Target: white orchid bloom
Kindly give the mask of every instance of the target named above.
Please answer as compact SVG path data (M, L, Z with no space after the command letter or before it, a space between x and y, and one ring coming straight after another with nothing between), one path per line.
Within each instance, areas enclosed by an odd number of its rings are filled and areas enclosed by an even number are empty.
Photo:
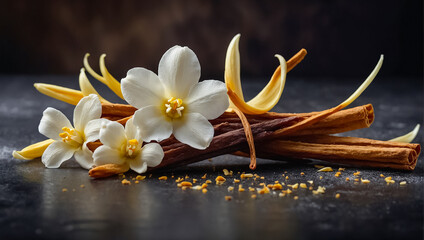
M125 100L133 106L140 109L134 114L134 124L139 126L144 140L149 141L153 140L160 141L169 137L173 134L177 140L194 148L201 149L207 148L212 140L214 133L213 127L208 120L217 118L228 108L229 102L225 83L215 80L207 80L199 83L201 67L197 57L193 51L187 47L174 46L163 55L159 63L158 75L144 68L134 68L128 71L126 78L122 79L121 84L122 92Z
M148 167L154 167L160 164L164 156L163 148L157 143L150 143L143 146L143 140L141 137L139 129L133 124L133 120L131 119L126 122L125 129L120 123L109 121L101 128L99 136L103 145L97 148L94 152L93 157L95 165L99 166L107 164L111 164L126 165L138 173L145 173Z
M49 107L44 112L38 128L40 133L56 141L49 145L42 155L42 161L47 168L57 168L64 162L74 156L76 161L85 169L90 169L93 165L92 152L87 148L86 143L94 141L99 138L99 131L105 119L99 119L101 116L102 107L99 99L96 95L92 94L83 98L82 98L75 108L73 117L74 127L63 113L58 110Z

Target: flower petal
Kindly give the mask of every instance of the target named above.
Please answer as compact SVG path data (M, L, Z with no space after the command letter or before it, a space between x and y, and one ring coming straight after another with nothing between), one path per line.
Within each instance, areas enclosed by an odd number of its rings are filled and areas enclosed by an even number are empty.
M191 90L187 98L186 103L189 107L187 108L188 112L196 112L201 114L208 119L214 119L220 116L229 106L229 101L226 87L224 83L216 80L206 80L208 81L203 81L195 85Z
M129 162L130 168L136 172L140 174L146 172L147 170L147 163L143 161L139 158L137 159L135 159Z
M193 51L187 47L175 46L167 51L162 57L159 63L158 73L159 77L166 89L168 96L172 97L184 99L188 94L192 86L196 84L199 80L201 71L200 64L197 57Z
M50 144L54 142L54 140L52 139L49 139L42 141L28 146L19 151L14 150L12 154L14 158L22 160L32 160L32 159L41 157L44 152Z
M101 103L99 99L96 95L92 94L89 95L89 96L82 98L80 102L77 105L74 110L74 114L73 118L75 129L79 131L83 131L84 130L87 123L92 120L97 119L101 117L102 108Z
M198 113L188 113L184 114L183 118L173 121L173 129L174 127L173 133L176 139L183 143L187 144L192 147L198 149L203 149L207 148L212 140L214 133L213 127L207 119L202 115Z
M142 161L146 163L148 167L154 167L160 164L161 163L164 156L164 153L162 147L157 143L149 143L142 147L140 155L142 160Z
M93 155L94 165L99 166L107 164L116 164L120 165L126 162L125 161L125 160L121 154L121 152L117 150L104 145L103 145L99 147L94 151Z
M164 88L161 82L156 74L151 71L144 68L133 68L128 71L126 78L122 78L121 85L122 91L124 98L128 103L137 108L145 107L151 105L158 105L163 104L163 102L166 98L164 94Z
M38 128L39 132L49 138L56 140L61 140L62 138L58 135L63 132L62 129L64 127L73 128L70 122L64 114L58 110L50 107L49 107L43 112L43 116L41 120Z
M87 148L86 144L84 144L82 149L78 151L76 151L74 157L81 167L87 169L91 169L94 165L93 159L92 157L93 153Z
M87 123L84 130L85 140L85 142L92 142L96 140L100 139L99 133L100 135L100 129L110 121L106 119L94 119Z
M102 143L107 146L114 149L120 150L121 146L126 143L127 139L125 135L124 127L120 124L116 122L109 121L105 126L100 129L99 138Z
M72 147L68 144L64 142L60 141L56 141L52 143L51 143L44 152L41 159L44 165L48 168L57 168L64 162L72 157L74 153L77 149Z
M169 137L172 133L172 124L170 120L164 114L160 108L153 106L149 106L140 109L136 111L133 118L134 124L139 127L141 136L144 141L149 142L153 140L160 141L165 139Z
M133 118L131 118L126 122L125 127L125 133L128 140L132 139L136 139L141 145L143 141L143 140L141 137L140 131L138 127L133 124Z

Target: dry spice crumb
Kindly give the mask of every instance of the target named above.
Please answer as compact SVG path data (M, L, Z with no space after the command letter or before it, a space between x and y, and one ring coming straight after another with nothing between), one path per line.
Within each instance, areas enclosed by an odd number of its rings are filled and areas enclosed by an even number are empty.
M341 174L340 170L339 172L336 172L335 177L339 177Z
M321 175L319 178L320 180L324 178L322 177Z
M253 187L249 187L249 191L252 192L256 191L255 190Z
M157 179L161 180L167 180L167 176L162 176Z
M82 184L81 183L80 188L85 188L85 186L86 185Z
M240 183L240 180L238 179L234 179L234 183Z
M251 196L252 199L256 199L257 195L253 194Z
M298 200L299 197L298 196L294 196L293 200L294 198L294 200Z
M398 184L402 185L406 185L408 183L406 181L402 181Z
M345 171L345 168L339 168L338 171Z
M258 193L261 194L266 194L270 193L270 191L268 187L264 187L264 188L258 190Z
M299 186L299 184L298 183L291 185L287 185L287 186L292 188L293 189L297 189Z
M152 176L152 174L149 174L149 178L153 177Z
M313 187L311 186L310 185L309 190L313 190Z
M139 181L137 180L136 179L135 184L139 184Z
M303 176L306 174L303 172L301 172L300 175Z
M189 187L185 186L180 187L183 189L181 190L185 190Z
M313 181L312 180L308 180L310 181L306 181L311 185L313 185Z
M347 176L345 180L348 181L350 180Z
M215 180L217 185L222 185L226 180L224 177L220 176L218 176Z
M380 177L386 177L382 174L380 174Z
M171 177L173 180L174 176L174 175L172 175Z
M314 165L314 167L320 169L324 168L324 166L320 165Z
M361 177L361 181L363 184L367 184L371 182L370 181L366 179L362 179Z
M281 184L277 183L273 185L272 188L274 190L282 190L283 188Z
M357 178L353 180L356 182L359 182L359 179Z
M223 169L223 172L225 176L232 176L233 175L233 171L230 171L226 169Z
M225 200L227 201L231 201L232 199L232 197L230 196L225 196Z
M206 179L207 175L208 174L204 174L201 178L202 179Z
M313 194L317 195L315 194L324 194L326 189L325 187L319 186L318 186L317 190L313 190L313 192L312 190Z
M183 181L184 179L185 178L179 177L174 181L178 183Z
M208 184L204 183L201 185L202 190L203 189L207 188Z
M242 173L240 176L241 180L242 179L252 178L253 176L253 174L249 173L244 174L246 173Z
M331 172L334 170L330 167L326 167L319 169L318 172Z
M187 175L186 174L185 179L188 179L190 177Z
M206 180L205 183L208 184L212 183L212 181L210 180Z
M288 180L289 178L289 176L286 176L285 179Z
M306 189L307 187L308 186L304 183L302 183L301 182L300 187Z
M126 179L124 179L121 181L122 185L129 185L132 183Z
M193 186L192 189L195 190L200 190L203 188L199 185L195 185L197 186Z
M272 184L267 184L268 189L269 188L273 188L274 185Z
M281 192L280 194L279 192L279 197L283 197L286 196L286 193Z
M177 187L181 188L183 186L181 185L183 184L179 183L178 182Z
M228 192L232 192L234 189L234 187L230 186L227 188Z
M145 179L146 177L147 176L138 175L135 177L137 178L135 179L140 181Z
M202 191L203 194L207 193L208 190L205 188L203 188Z
M335 196L336 199L340 198L340 194L338 192Z
M197 179L192 179L193 183L196 183L197 181Z
M240 183L238 190L240 192L244 192L245 190Z
M392 177L386 177L385 180L387 183L388 184L392 184L390 183L394 184L395 182L396 181L392 180Z
M67 192L69 190L66 188L62 188L62 192Z
M361 174L360 171L358 171L352 174L355 176L357 176Z
M192 183L187 181L183 181L185 182L181 182L181 186L186 187L192 187Z

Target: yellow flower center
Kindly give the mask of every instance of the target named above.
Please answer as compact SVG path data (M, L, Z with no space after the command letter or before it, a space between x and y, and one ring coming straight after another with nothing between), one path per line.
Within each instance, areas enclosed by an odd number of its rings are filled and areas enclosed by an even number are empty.
M62 138L62 141L74 147L79 147L82 145L83 141L83 139L80 133L74 129L73 128L63 127L62 130L63 132L58 135Z
M171 118L178 118L182 117L182 112L184 109L183 102L181 99L172 97L166 101L168 102L166 103L165 104L166 110L166 114Z
M139 142L135 139L131 139L130 141L129 139L126 148L126 153L127 157L131 158L136 156L138 151L140 150L140 146Z

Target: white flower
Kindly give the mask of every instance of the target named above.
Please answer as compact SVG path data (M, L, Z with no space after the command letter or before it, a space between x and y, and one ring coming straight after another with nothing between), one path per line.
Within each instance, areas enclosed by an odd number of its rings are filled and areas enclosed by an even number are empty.
M144 140L149 141L153 140L160 141L169 137L172 133L177 140L198 149L206 149L212 140L214 132L213 127L208 120L219 117L229 106L229 102L225 83L215 80L207 80L199 83L200 73L200 64L194 52L187 47L174 46L165 53L159 62L158 75L149 70L142 68L134 68L128 71L126 78L122 79L121 86L124 98L129 103L139 109L134 116L134 124L139 126Z
M145 144L142 148L143 140L140 135L140 132L137 127L133 125L133 120L131 119L126 122L125 129L120 123L109 121L101 128L99 136L100 136L100 141L104 144L95 150L93 156L95 165L98 166L108 164L117 164L119 165L128 164L131 169L139 173L145 173L148 167L154 167L161 163L164 156L164 153L161 147L158 143L153 143Z
M101 126L105 119L99 119L101 116L102 107L100 101L96 95L92 94L83 98L82 98L75 108L73 121L74 123L74 128L63 113L53 108L47 108L44 112L38 128L40 133L56 141L49 145L42 155L42 161L47 168L57 168L65 161L74 156L76 161L85 169L89 169L93 166L92 153L87 147L85 143L94 141L98 139L99 131Z

